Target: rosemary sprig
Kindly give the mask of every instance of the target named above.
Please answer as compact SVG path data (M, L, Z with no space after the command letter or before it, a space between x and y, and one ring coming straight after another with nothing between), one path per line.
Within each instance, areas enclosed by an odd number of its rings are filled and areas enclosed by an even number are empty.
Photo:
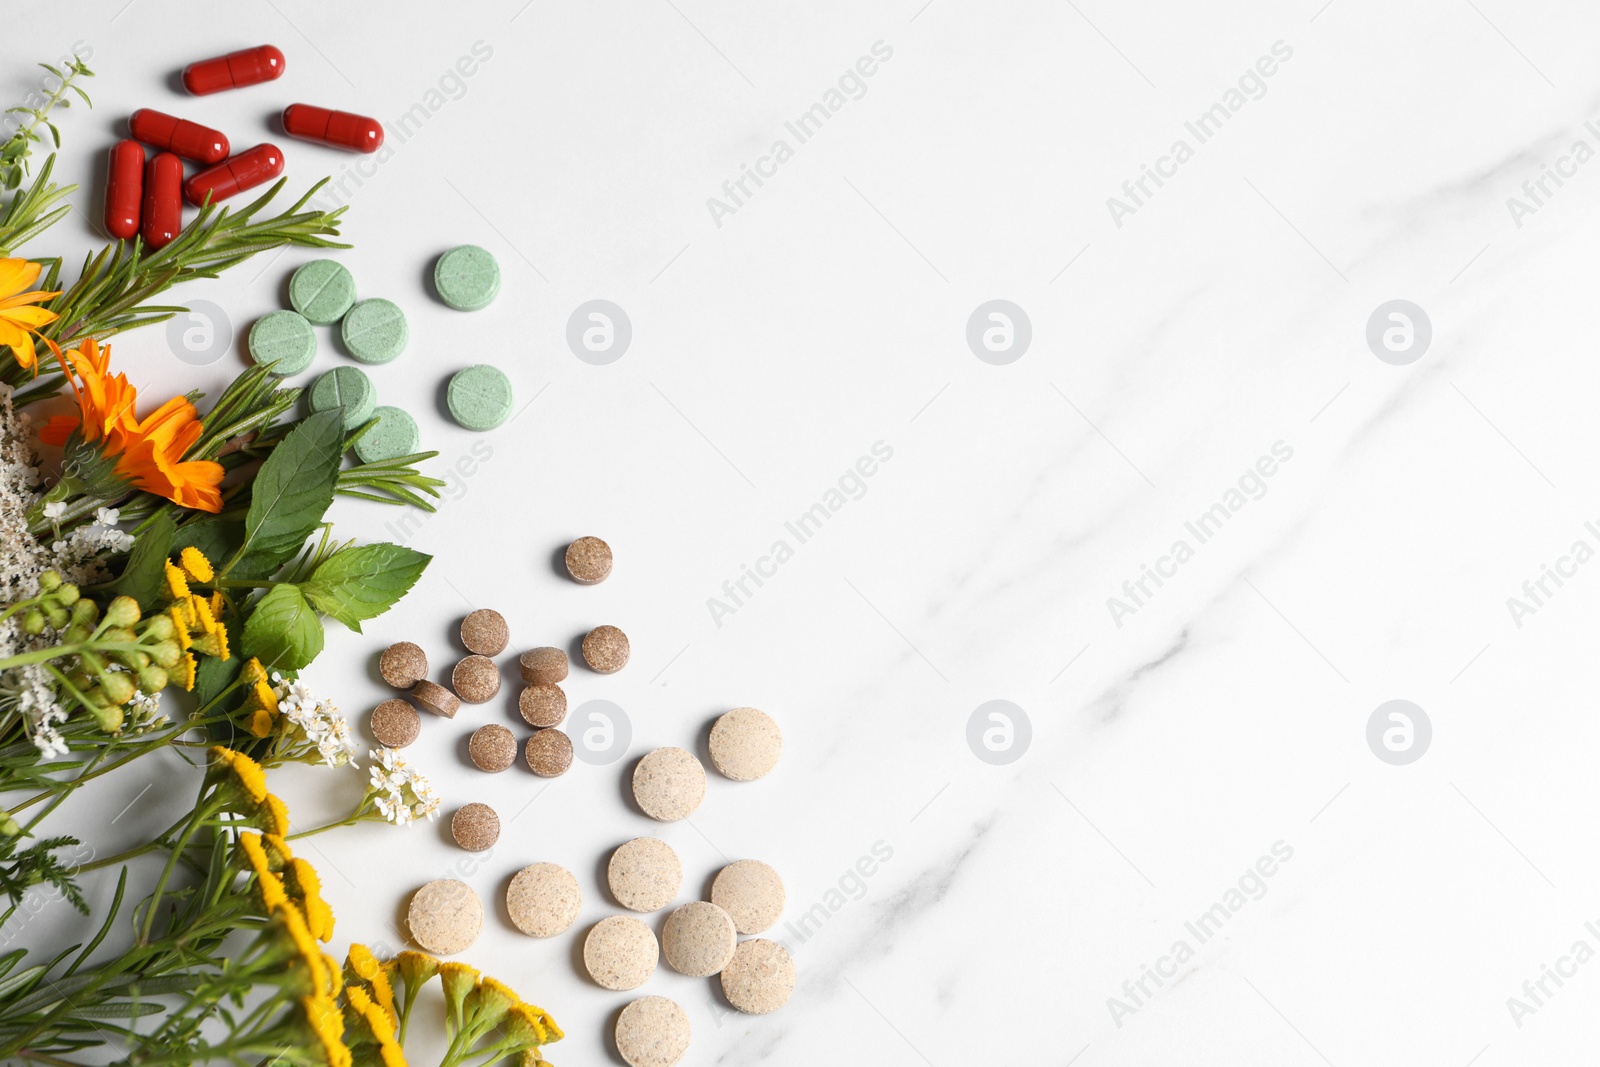
M21 187L33 146L42 140L41 126L49 130L54 146L60 146L60 132L48 116L55 107L70 107L69 91L77 95L88 106L93 106L86 93L74 81L80 77L92 77L93 73L79 60L73 59L65 72L49 64L39 64L58 81L57 88L37 107L21 105L8 109L6 113L26 116L30 121L18 128L0 147L0 193L14 192ZM26 192L18 193L0 215L0 256L6 256L67 214L71 207L59 202L76 189L76 185L60 186L49 180L55 157L52 153Z

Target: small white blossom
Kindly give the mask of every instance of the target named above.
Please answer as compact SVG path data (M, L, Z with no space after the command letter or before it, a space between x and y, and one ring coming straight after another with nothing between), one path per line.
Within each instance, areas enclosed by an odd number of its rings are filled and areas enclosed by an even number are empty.
M96 521L100 524L107 527L115 526L118 522L120 518L120 513L119 509L104 507L99 507L96 512Z
M55 501L44 504L43 513L44 517L53 520L58 520L64 516L66 509L66 505L64 501Z

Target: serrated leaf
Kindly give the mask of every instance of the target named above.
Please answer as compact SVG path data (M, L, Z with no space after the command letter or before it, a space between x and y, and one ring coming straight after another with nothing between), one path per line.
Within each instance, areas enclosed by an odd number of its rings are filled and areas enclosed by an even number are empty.
M361 621L381 615L409 591L431 560L431 556L387 542L341 549L318 566L302 588L305 597L320 611L359 633Z
M111 588L114 593L130 596L139 603L141 609L147 611L156 603L164 582L164 565L173 549L176 526L169 513L162 510L145 531L137 535L127 566Z
M246 657L255 657L269 670L296 670L309 664L322 650L324 638L322 623L316 612L296 585L285 583L273 587L256 606L245 625L241 652Z
M245 537L240 550L241 556L259 556L275 568L298 552L308 536L315 530L332 501L343 454L342 411L335 409L312 415L295 427L273 450L256 475L252 487L252 498L245 522Z
M232 684L242 667L242 659L237 654L224 661L210 656L199 657L194 694L201 707L206 706Z

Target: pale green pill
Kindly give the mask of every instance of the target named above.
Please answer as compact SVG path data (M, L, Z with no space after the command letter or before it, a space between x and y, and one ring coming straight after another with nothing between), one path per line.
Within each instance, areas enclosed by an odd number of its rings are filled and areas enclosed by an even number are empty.
M408 329L405 317L400 308L390 301L380 298L370 298L356 303L344 316L341 325L341 336L346 348L355 359L368 364L382 364L392 361L403 351L408 339Z
M333 259L319 259L304 264L293 273L290 281L289 294L291 306L312 324L329 325L339 321L351 308L356 298L355 284L349 270Z
M406 412L393 406L383 406L375 409L371 415L379 421L356 441L355 450L359 459L367 463L381 462L418 452L420 447L420 436L416 421Z
M450 379L447 390L447 405L451 415L458 424L467 429L481 431L490 430L502 424L511 414L513 401L512 386L506 375L497 368L489 365L475 365L456 372Z
M298 312L278 309L265 315L252 326L248 336L247 346L252 359L259 364L270 365L273 373L287 376L304 371L313 361L316 351L316 339L310 323Z
M501 277L497 263L491 253L479 246L463 245L443 254L436 263L434 278L436 288L441 298L448 306L461 311L478 310L488 305L499 292Z
M309 403L313 413L343 408L343 427L348 433L371 419L375 406L375 389L365 373L355 367L338 367L319 376L310 388Z

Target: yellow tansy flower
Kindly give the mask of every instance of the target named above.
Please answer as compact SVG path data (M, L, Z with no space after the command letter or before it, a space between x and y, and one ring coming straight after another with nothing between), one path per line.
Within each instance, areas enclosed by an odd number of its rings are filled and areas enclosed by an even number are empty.
M263 829L267 832L281 836L286 835L289 829L289 820L286 806L282 800L274 795L268 794L263 804L257 813L262 820Z
M285 839L280 835L269 833L262 833L262 843L271 869L276 870L284 868L293 857L292 852Z
M393 988L385 969L365 946L357 943L351 945L346 961L348 969L356 979L366 984L370 990L373 998L388 1014L393 1021L398 1022L398 1015L395 1008Z
M272 733L275 719L271 712L257 707L251 714L247 726L247 730L254 738L265 738Z
M214 617L219 619L222 618L226 604L226 599L220 591L214 591L210 598L210 606Z
M191 595L183 571L168 561L164 563L164 570L167 588L174 601L184 601Z
M285 882L294 897L301 906L311 933L325 943L331 939L334 925L334 917L331 909L320 895L320 881L313 867L303 859L296 857L291 859L285 870Z
M246 660L241 668L241 677L246 684L253 685L269 682L269 674L256 657L251 657Z
M273 799L267 790L264 773L258 763L245 754L219 746L213 746L210 751L215 762L255 805Z
M185 574L190 580L201 583L210 583L214 577L214 570L212 565L205 555L192 545L182 549L180 556L180 565Z
M210 632L203 633L193 638L192 647L197 650L220 660L227 661L230 657L230 652L226 626L214 623L214 629Z
M305 966L313 989L324 994L329 993L331 980L323 960L323 955L301 912L288 900L272 908L270 915L287 932L299 959Z
M175 602L168 608L168 614L174 624L174 637L178 642L181 649L188 649L192 643L189 631L192 624L188 616L187 602Z
M304 997L301 1002L305 1020L329 1067L350 1067L352 1060L351 1053L343 1042L344 1024L343 1013L331 999L321 996Z
M195 618L197 627L205 633L214 633L218 625L207 598L192 594L188 599L190 610Z
M176 679L186 691L192 691L195 684L197 668L197 663L192 653L186 652L174 669Z

